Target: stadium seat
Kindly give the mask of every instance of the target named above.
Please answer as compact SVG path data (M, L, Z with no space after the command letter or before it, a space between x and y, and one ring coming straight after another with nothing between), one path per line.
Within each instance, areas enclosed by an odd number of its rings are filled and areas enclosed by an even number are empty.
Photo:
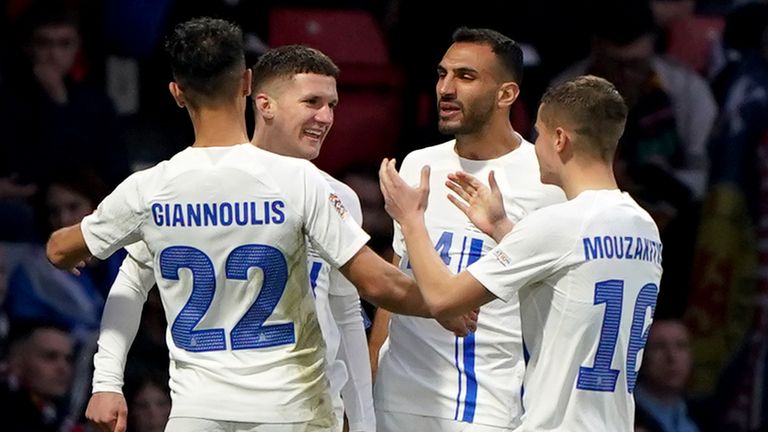
M693 15L679 18L671 23L667 29L667 39L668 43L666 55L685 64L704 76L708 74L713 51L722 33L724 26L724 19L720 17L701 16Z
M340 102L336 110L335 124L329 135L319 158L314 162L332 175L356 162L377 163L382 157L394 155L396 143L400 133L403 78L401 70L390 63L388 47L382 30L372 15L365 11L353 9L324 9L272 8L269 17L269 45L273 47L291 44L303 44L320 50L329 56L342 69L337 83Z

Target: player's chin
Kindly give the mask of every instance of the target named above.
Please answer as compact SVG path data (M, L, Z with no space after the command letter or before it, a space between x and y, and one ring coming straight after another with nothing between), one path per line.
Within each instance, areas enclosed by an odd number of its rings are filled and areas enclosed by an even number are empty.
M454 135L462 131L461 123L457 121L438 120L438 129L440 133L447 135Z
M319 156L321 148L321 144L316 144L318 145L310 146L306 146L302 151L304 159L311 160L313 160Z

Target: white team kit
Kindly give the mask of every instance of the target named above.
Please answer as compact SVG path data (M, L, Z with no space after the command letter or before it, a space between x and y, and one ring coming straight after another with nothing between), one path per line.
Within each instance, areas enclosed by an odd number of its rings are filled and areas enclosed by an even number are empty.
M393 314L390 323L389 336L381 350L375 388L376 411L431 417L509 429L518 425L522 411L520 399L524 368L518 303L514 300L507 302L496 300L480 308L477 332L463 338L456 337L433 320ZM489 252L496 244L492 238L479 231L445 196L450 192L444 185L447 174L462 170L469 173L487 184L488 173L494 169L508 215L515 223L538 208L565 201L565 196L559 188L542 184L533 144L523 140L520 147L496 159L480 161L460 158L455 151L455 140L412 152L403 161L399 174L408 184L418 185L423 165L431 166L429 203L424 217L434 246L451 271L459 272ZM402 233L396 223L393 248L401 258L400 268L411 274Z
M529 356L524 386L524 412L522 431L596 431L617 432L633 430L634 410L633 391L656 301L661 275L661 245L657 227L649 215L628 195L617 190L584 191L570 201L539 210L518 223L492 252L466 269L492 293L504 301L515 302L519 295L524 344Z
M272 154L247 143L228 147L188 148L164 163L130 176L82 222L82 230L91 254L103 259L121 247L143 239L150 251L156 280L169 324L167 338L171 361L172 418L186 417L252 423L310 422L332 426L331 399L325 374L324 345L315 312L306 259L306 235L326 261L337 267L346 263L368 241L368 237L349 216L318 170L308 161Z
M356 287L335 268L328 264L317 249L311 245L308 249L308 264L311 286L315 297L318 319L326 345L327 371L338 419L346 411L351 431L376 432L376 425L373 406L370 363L367 353L367 343L359 297ZM335 202L340 202L355 222L362 226L363 214L358 196L351 188L326 173L321 172L336 196ZM340 397L343 390L343 405Z

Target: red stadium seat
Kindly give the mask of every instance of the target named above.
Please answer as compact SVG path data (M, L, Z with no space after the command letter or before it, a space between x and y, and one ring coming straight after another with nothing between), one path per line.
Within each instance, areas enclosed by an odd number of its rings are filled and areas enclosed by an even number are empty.
M666 54L670 57L687 65L702 75L706 76L710 67L713 50L721 36L724 26L724 19L720 17L698 16L694 15L682 17L672 22L667 29L668 45Z
M270 11L269 26L269 43L273 46L293 44L304 44L321 50L339 64L360 64L385 66L389 64L389 56L384 37L378 24L369 13L359 10L305 9L284 8L276 8Z
M333 174L357 162L379 162L382 157L394 155L396 143L400 133L403 77L401 70L390 63L388 49L383 32L377 22L369 13L359 10L275 8L270 11L269 22L269 46L301 44L317 48L332 58L341 70L338 85L340 103L336 109L335 124L324 144L324 148L316 162L319 167Z

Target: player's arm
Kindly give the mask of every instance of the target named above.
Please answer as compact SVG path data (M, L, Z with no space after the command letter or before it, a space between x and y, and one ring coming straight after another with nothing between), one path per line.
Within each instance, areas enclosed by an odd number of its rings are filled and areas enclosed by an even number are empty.
M379 306L376 310L369 337L368 342L369 358L371 369L372 379L375 381L378 366L378 362L380 350L389 335L389 324L391 317L391 312ZM393 254L392 262L394 266L399 267L401 258L397 253Z
M486 186L470 174L461 171L449 175L445 184L461 198L448 194L448 199L468 217L476 227L494 239L498 245L504 236L510 232L514 226L512 222L507 216L504 206L502 196L495 178L495 172L491 171L488 179L490 187Z
M62 269L77 272L77 268L82 267L84 263L91 255L86 243L79 223L77 224L59 229L52 233L46 245L46 253L49 260L56 267Z
M307 162L303 180L304 186L301 198L303 202L297 205L304 217L304 230L323 259L334 267L338 268L345 277L356 286L360 295L372 303L398 313L429 317L429 312L413 279L383 259L365 245L370 238L350 216L338 197L331 189L316 167ZM294 199L293 195L288 195L287 199Z
M145 210L139 192L141 188L139 179L146 174L142 172L131 175L123 182L99 204L95 212L85 217L81 223L60 229L53 233L48 242L46 250L48 258L55 266L63 269L74 270L78 264L90 255L103 259L107 258L118 249L141 240L138 230L143 220Z
M384 260L368 247L364 245L348 262L339 268L343 275L356 286L361 297L378 306L399 314L412 315L426 317L432 317L421 295L415 281L396 267Z
M375 383L378 368L378 364L381 348L389 335L389 325L392 313L380 307L376 309L368 341L369 360L370 362L372 379Z
M451 318L471 311L497 298L471 275L465 271L455 275L448 269L432 246L424 221L424 213L429 192L429 168L425 167L422 171L421 182L418 188L409 187L400 177L394 167L394 160L384 160L381 164L380 181L388 212L400 225L405 238L411 264L421 293L431 315L437 318Z
M376 431L372 392L372 386L370 365L366 356L366 336L363 322L359 296L354 291L352 294L340 295L329 294L329 302L334 319L340 331L340 344L337 358L345 363L348 373L348 379L341 390L346 415L349 421L349 432L372 432Z
M138 251L145 245L133 245L127 248L129 253L124 260L107 298L102 318L97 352L94 357L93 392L86 411L86 417L102 430L117 431L125 431L126 426L127 406L122 391L126 358L139 327L142 309L148 293L155 281L153 270L145 258L149 252Z

